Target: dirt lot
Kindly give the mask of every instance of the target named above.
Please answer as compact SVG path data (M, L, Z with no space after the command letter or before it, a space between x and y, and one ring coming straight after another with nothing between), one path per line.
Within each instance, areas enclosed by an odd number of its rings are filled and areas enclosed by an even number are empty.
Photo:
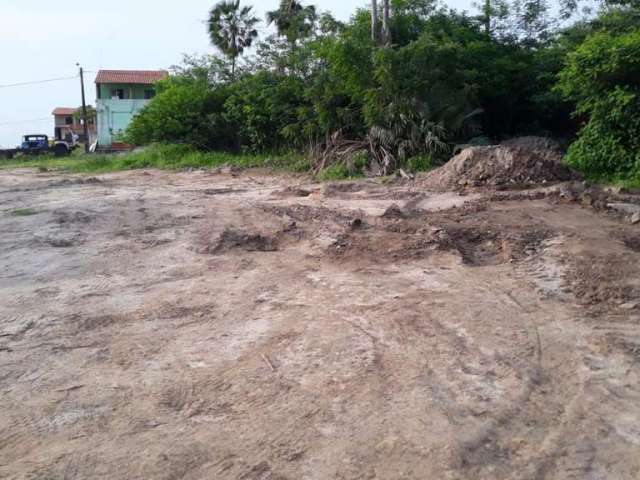
M415 184L345 183L319 186L301 178L256 171L184 172L135 171L91 178L17 169L0 173L0 478L17 479L640 479L640 228L570 202L503 196L490 202L488 193L429 193Z

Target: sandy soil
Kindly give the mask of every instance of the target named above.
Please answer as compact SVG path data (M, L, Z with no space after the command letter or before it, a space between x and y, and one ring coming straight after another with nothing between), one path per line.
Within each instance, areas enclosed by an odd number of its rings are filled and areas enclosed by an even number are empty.
M490 201L487 194L430 193L410 185L384 185L370 181L321 186L302 178L258 172L126 172L93 178L14 169L0 172L0 478L23 479L640 479L640 228L580 207L547 199Z

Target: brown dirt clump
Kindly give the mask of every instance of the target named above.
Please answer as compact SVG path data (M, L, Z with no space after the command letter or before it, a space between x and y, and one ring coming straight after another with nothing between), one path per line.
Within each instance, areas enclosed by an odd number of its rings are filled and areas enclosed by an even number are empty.
M409 217L401 210L392 206L381 217L379 221L345 229L328 248L329 254L343 261L351 259L360 263L390 261L413 260L419 258L425 258L436 252L448 251L458 256L466 266L480 266L495 265L520 260L537 252L542 241L553 235L549 230L536 227L505 226L495 227L461 211L456 217L457 221L443 220L443 216L426 214Z
M623 240L624 243L626 247L635 252L636 252L640 253L640 235L636 236L626 236Z
M385 211L382 215L383 218L394 219L403 219L408 216L406 212L400 208L397 204L393 204L385 210Z
M473 266L495 265L515 261L534 254L538 251L543 240L552 236L549 232L533 228L524 228L520 231L507 232L490 229L485 229L474 227L456 227L448 229L448 233L455 247L460 253L465 264Z
M239 249L250 252L254 251L269 252L278 250L278 241L275 237L254 233L249 233L241 231L226 229L222 233L216 242L211 245L205 245L203 248L199 249L199 253L218 254L235 249Z
M445 189L486 186L501 188L525 188L548 183L553 183L578 179L579 175L563 163L560 151L552 145L545 143L545 139L535 140L535 137L526 137L520 140L516 139L503 145L470 147L465 149L441 167L429 173L421 182L422 186L430 188Z
M390 262L423 258L438 250L452 250L452 245L448 236L444 230L427 226L411 232L397 228L386 230L366 225L360 225L356 228L350 227L349 231L339 234L335 240L328 248L329 255L342 261L351 260L361 263L367 263Z
M285 198L288 197L307 197L311 195L315 191L295 186L289 186L273 193L273 196Z

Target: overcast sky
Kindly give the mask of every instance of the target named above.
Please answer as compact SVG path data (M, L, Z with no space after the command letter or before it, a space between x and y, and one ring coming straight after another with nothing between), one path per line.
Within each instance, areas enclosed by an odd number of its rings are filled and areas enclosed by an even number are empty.
M40 133L53 134L53 118L50 112L57 106L77 106L81 103L78 79L73 79L35 85L3 88L9 84L73 76L77 71L75 65L79 61L88 72L86 79L88 103L95 104L94 77L97 69L155 69L166 68L179 62L182 53L199 53L214 52L209 44L204 21L215 0L112 0L105 2L70 0L60 2L49 0L0 0L0 57L2 64L0 71L0 146L16 146L24 133ZM323 0L307 2L329 11L342 20L347 20L357 7L365 7L370 0ZM247 0L242 4L252 4L258 16L264 19L264 12L277 8L278 0ZM457 8L469 8L470 0L449 0L449 6Z

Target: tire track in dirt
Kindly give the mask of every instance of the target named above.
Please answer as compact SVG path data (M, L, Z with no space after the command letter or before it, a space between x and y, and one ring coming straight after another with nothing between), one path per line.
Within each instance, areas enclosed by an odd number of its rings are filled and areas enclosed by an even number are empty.
M0 390L6 398L0 410L0 477L161 478L344 478L490 478L494 479L637 478L640 416L636 348L639 339L633 310L607 303L600 315L587 305L578 309L567 287L574 264L561 255L605 260L611 234L617 234L617 265L632 264L638 253L619 239L632 233L590 212L536 200L474 204L455 194L439 196L376 184L323 188L301 184L300 178L235 176L152 171L109 175L113 195L91 197L81 189L47 189L36 192L65 212L96 211L96 222L73 222L73 229L90 233L85 244L59 249L44 245L37 251L41 261L58 266L42 274L34 257L6 257L6 275L32 272L42 291L17 288L14 309L0 303L0 330L25 312L38 317L36 325L17 339L0 337L13 351L1 351ZM294 221L303 235L278 244L278 250L250 252L237 248L209 254L195 251L198 238L215 242L226 227L245 232L278 232ZM348 255L334 255L329 249L341 233L352 247ZM33 216L33 224L11 241L18 244L46 219ZM377 217L397 201L401 215ZM435 212L423 210L452 203L458 208ZM149 246L168 231L171 241ZM29 182L28 174L16 176L16 181ZM154 207L140 212L141 200ZM584 271L611 274L610 269Z

